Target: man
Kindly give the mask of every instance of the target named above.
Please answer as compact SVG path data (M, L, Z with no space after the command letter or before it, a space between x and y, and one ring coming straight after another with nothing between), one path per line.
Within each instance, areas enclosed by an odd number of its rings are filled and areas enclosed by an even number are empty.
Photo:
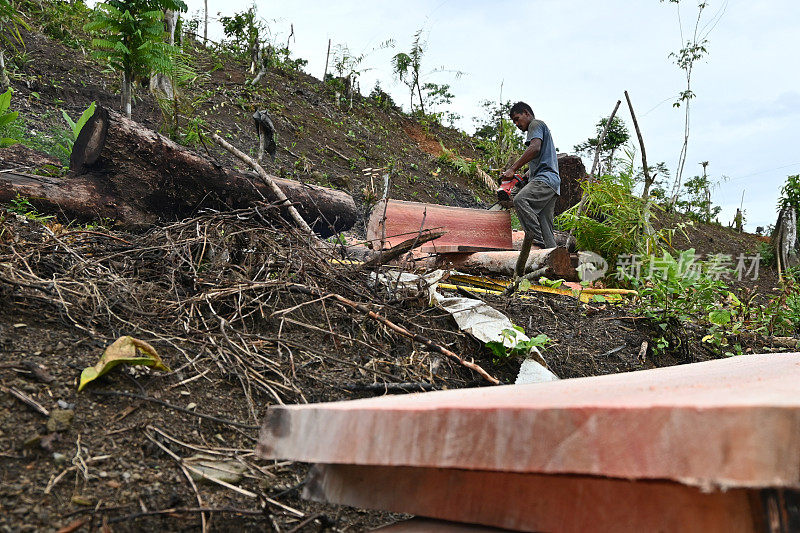
M560 193L560 180L556 150L549 129L545 123L535 118L532 108L524 102L517 102L509 111L510 118L519 129L526 133L526 142L527 148L520 158L511 165L501 176L502 180L512 179L515 173L526 164L530 163L524 184L513 197L513 203L522 226L525 232L525 236L516 269L516 276L522 276L525 272L525 268L532 243L545 248L556 247L553 231L554 209L557 197Z

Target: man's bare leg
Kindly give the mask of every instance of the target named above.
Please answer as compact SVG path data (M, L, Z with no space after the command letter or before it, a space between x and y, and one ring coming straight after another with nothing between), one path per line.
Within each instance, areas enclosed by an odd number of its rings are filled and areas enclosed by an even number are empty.
M526 231L515 268L516 277L522 277L525 273L527 263L530 251L533 241L533 236L530 236Z

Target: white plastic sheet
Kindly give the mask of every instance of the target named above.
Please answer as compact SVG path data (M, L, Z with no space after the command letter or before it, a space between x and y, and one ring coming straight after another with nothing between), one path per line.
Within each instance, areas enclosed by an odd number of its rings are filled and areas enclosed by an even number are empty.
M514 329L514 325L508 317L480 300L463 297L447 297L437 291L437 285L446 273L442 270L437 270L421 276L405 272L401 273L390 271L378 275L378 281L392 293L399 290L427 290L430 303L443 309L452 315L460 329L484 343L495 341L502 342L508 348L513 348L517 342L531 340L525 333L517 331L516 338L512 339L503 334L503 330ZM522 365L516 383L532 383L559 380L559 378L533 358L527 358Z

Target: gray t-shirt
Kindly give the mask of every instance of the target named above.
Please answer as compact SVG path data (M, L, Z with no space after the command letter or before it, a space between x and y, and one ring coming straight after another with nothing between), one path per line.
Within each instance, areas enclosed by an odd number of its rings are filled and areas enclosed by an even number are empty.
M528 178L530 180L543 182L550 186L556 193L560 195L560 177L558 167L557 153L548 127L543 121L534 119L530 123L527 132L525 144L528 146L533 139L541 139L541 149L538 156L529 163Z

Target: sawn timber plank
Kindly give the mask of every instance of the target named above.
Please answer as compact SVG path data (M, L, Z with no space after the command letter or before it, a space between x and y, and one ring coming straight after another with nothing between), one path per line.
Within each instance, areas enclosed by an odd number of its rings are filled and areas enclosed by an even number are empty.
M699 487L752 488L800 488L800 353L750 355L644 371L527 385L456 390L311 405L270 407L262 426L257 451L259 457L319 463L450 468L547 474L574 474L631 479L662 479Z
M381 247L381 239L385 236L385 247L391 247L415 235L422 229L438 230L442 229L448 231L445 235L421 247L422 252L513 250L511 234L510 212L506 211L490 211L482 209L463 208L389 199L380 201L372 208L367 227L367 239L371 241L375 250Z

